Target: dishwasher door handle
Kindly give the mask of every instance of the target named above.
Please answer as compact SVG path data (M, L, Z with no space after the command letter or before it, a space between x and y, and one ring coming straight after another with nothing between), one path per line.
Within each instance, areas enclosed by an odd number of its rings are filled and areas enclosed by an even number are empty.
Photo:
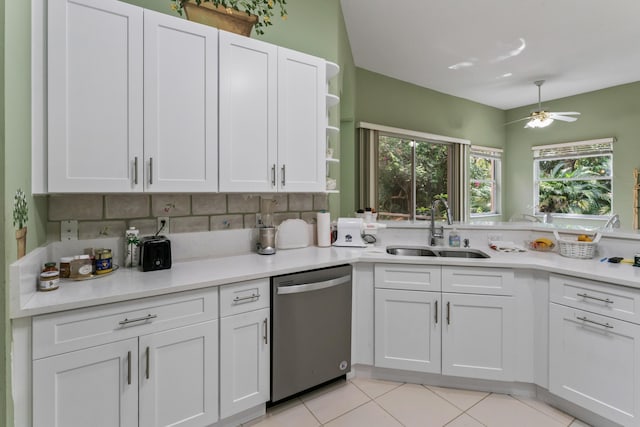
M338 278L325 281L302 284L298 285L284 286L279 286L277 289L277 295L291 294L314 291L340 285L351 281L351 276L349 275Z

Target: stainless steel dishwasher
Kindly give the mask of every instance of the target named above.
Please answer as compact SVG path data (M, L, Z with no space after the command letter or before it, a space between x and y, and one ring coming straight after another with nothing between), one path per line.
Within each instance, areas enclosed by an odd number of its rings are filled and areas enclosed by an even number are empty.
M276 402L346 374L351 368L351 331L352 269L350 265L340 266L275 277L271 278L272 306L272 331L271 402Z

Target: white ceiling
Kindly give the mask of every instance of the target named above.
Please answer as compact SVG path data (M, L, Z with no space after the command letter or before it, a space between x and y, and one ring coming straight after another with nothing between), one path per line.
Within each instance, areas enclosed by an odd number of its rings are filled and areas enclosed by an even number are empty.
M542 101L555 99L640 80L640 0L345 0L340 0L356 66L414 84L502 109L508 109L538 102L534 80L547 80L542 89Z

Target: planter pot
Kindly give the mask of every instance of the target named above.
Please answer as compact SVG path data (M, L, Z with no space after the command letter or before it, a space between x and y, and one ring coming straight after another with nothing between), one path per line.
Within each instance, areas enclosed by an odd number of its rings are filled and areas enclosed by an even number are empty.
M17 251L17 259L19 259L25 256L26 252L26 241L27 227L24 227L17 230L16 229Z
M218 28L218 29L246 36L250 36L253 27L258 21L257 15L249 15L245 12L238 11L231 9L227 9L221 6L214 6L212 3L203 1L198 7L194 0L191 0L183 4L184 11L188 20Z

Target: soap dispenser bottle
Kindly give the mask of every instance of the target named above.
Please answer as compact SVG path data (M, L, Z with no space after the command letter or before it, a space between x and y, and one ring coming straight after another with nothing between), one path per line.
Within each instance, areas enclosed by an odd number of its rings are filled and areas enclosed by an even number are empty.
M455 228L450 232L449 237L449 246L452 247L460 247L460 237L456 229Z

